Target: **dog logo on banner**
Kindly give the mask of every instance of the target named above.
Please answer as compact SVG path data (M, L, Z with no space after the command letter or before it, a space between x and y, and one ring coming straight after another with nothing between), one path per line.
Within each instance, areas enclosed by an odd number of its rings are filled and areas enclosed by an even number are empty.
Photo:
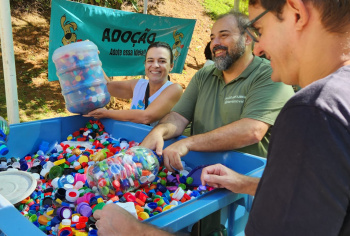
M79 28L75 22L71 22L67 21L66 23L66 17L67 16L63 15L60 20L61 26L64 32L64 35L62 39L62 44L65 45L79 41L81 41L82 40L77 40L77 36L76 33L72 32L72 30L75 31Z
M173 33L173 37L175 41L175 42L172 47L173 57L174 55L174 61L178 59L177 58L181 55L181 50L184 46L185 45L181 44L181 40L184 38L184 34L180 32L177 32L177 30L174 30Z

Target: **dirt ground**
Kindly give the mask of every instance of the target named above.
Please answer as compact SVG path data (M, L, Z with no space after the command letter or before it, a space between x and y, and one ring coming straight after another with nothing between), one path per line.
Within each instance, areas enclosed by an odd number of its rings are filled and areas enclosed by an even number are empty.
M47 78L47 65L48 57L50 12L40 12L12 11L12 20L14 48L16 64L18 92L20 113L20 118L21 122L46 118L71 115L65 108L63 96L61 94L61 89L58 81L49 82ZM197 19L196 24L183 72L182 74L171 74L171 80L181 84L185 89L194 74L202 67L205 61L204 52L205 46L209 40L210 30L213 22L207 14L201 4L202 0L154 0L149 2L148 14L171 17L193 19ZM116 99L110 106L116 109L129 109L129 101ZM6 116L6 105L4 98L0 99L0 116ZM0 71L0 92L5 92L3 82L3 69L1 60ZM124 6L123 10L131 10L131 6ZM113 79L127 79L123 77L117 77Z

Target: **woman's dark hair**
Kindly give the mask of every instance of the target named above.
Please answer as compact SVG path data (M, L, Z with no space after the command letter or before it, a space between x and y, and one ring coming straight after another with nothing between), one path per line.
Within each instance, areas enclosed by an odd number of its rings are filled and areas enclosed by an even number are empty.
M173 64L173 55L172 50L169 44L165 42L155 42L151 43L147 49L146 56L147 54L147 53L149 50L150 49L156 47L156 48L161 47L165 48L169 51L170 57L170 63Z
M212 42L209 41L205 48L204 52L206 60L207 59L208 60L212 60L212 53L210 49L210 43Z
M326 30L330 32L338 33L342 33L347 30L346 26L350 24L350 0L303 0L304 4L309 2L319 11L320 15L321 21ZM282 12L284 7L286 3L286 0L249 0L249 5L253 6L260 3L262 7L276 14L278 19L282 20Z

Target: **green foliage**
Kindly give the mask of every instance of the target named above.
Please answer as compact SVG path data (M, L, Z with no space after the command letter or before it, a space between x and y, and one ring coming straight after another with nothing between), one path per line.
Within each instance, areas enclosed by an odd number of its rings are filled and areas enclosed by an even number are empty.
M11 8L19 9L19 8L27 10L33 9L45 11L51 8L51 0L10 0ZM98 6L111 8L121 10L123 4L132 4L137 13L139 10L138 5L138 1L136 0L71 0L71 1L89 4ZM34 5L35 7L32 6Z
M71 0L73 1L85 3L98 6L111 8L121 10L123 2L124 3L131 3L137 13L139 10L137 2L137 0Z
M204 0L203 5L205 8L208 14L215 20L219 15L224 14L228 12L234 8L234 1L232 0ZM239 0L239 11L243 13L248 14L248 1Z
M37 11L38 12L46 12L50 10L51 8L51 0L11 0L10 3L11 10L12 9L16 9L21 11L24 10L30 12L33 10Z

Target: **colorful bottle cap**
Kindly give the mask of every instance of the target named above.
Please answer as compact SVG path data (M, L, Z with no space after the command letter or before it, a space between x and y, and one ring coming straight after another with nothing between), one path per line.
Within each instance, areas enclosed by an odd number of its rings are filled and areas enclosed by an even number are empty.
M61 177L63 173L63 169L59 166L55 166L51 167L51 168L49 172L49 178L51 179L55 179L57 177Z
M72 212L72 211L69 207L63 206L57 209L57 215L62 219L67 219L71 218Z
M197 187L198 191L203 191L207 190L206 186L200 185L199 185L198 189Z
M153 210L154 209L158 206L156 202L151 202L147 204L148 207Z
M79 203L76 209L77 212L82 215L88 217L92 215L92 210L90 206L86 202L83 202Z
M97 232L99 232L95 229L93 229L88 232L88 236L97 236L98 235Z
M67 201L72 202L74 203L79 197L79 191L75 189L72 188L68 190L67 189L65 197Z
M180 187L179 186L173 195L172 198L180 201L184 195L185 194L184 190Z
M139 212L138 215L138 217L142 219L143 220L148 219L149 218L149 214L145 212Z
M61 223L62 223L62 226L67 227L67 226L71 226L71 220L69 219L63 219Z
M49 220L45 215L40 215L38 218L38 220L39 224L44 225L48 225L46 224L50 221Z
M83 182L84 184L86 180L86 175L84 174L76 173L74 177L75 181L75 183L79 181Z
M65 198L66 193L66 189L62 188L58 188L56 192L55 196L57 199L64 200Z
M163 212L169 210L173 207L175 207L175 205L167 205L163 207Z
M5 154L6 156L9 151L8 147L7 147L6 143L1 141L0 144L0 155L4 156Z
M73 236L73 232L71 228L69 227L65 227L61 229L58 231L58 236Z
M96 204L92 211L93 212L95 212L97 210L102 210L103 208L106 204L104 202L100 202L102 203L98 203L97 206Z

